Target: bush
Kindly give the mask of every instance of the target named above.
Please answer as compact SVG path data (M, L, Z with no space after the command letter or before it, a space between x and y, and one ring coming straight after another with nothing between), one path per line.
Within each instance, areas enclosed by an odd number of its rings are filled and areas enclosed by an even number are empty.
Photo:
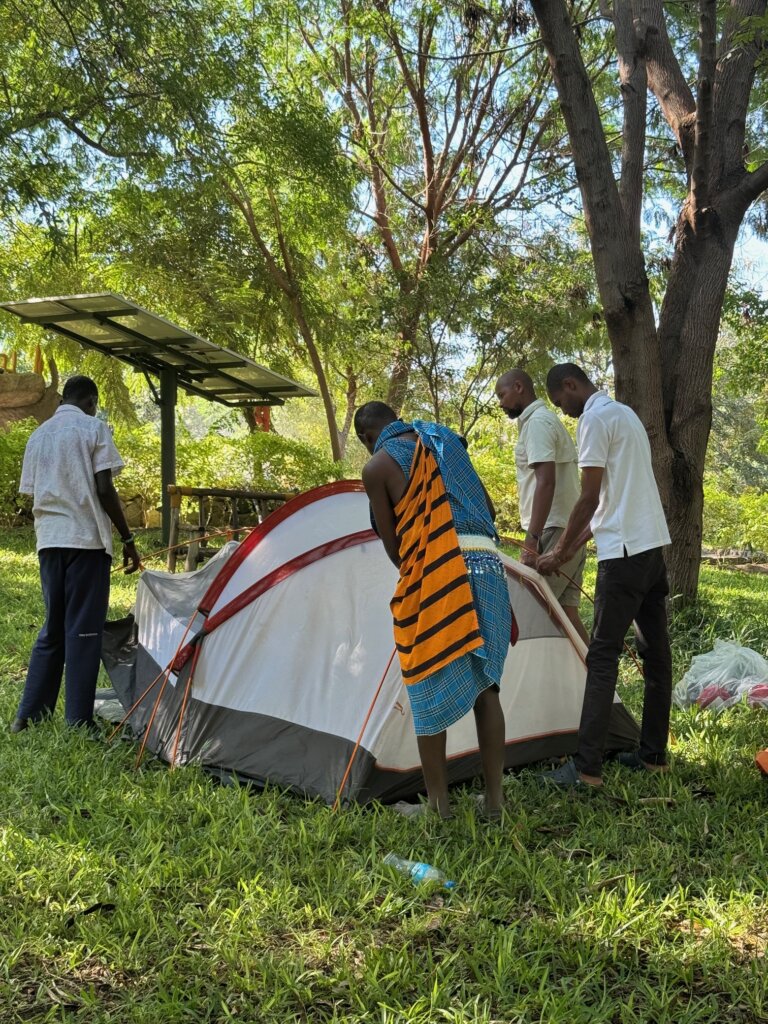
M0 430L0 524L6 526L18 523L20 519L20 511L30 508L29 499L20 497L18 490L23 460L24 449L31 433L39 425L32 418L10 424L5 428Z
M497 428L484 433L477 431L469 437L469 452L474 466L488 491L496 510L496 529L501 534L515 533L521 531L514 453L516 437L509 441Z
M217 487L274 491L306 490L340 477L343 469L315 446L284 438L269 431L233 436L211 433L200 439L195 439L182 429L177 437L177 482L186 486ZM118 479L119 490L125 498L140 493L151 505L158 505L160 498L160 439L156 426L149 424L139 429L119 428L115 431L115 440L127 465Z
M737 495L721 490L713 479L707 479L704 488L704 512L703 535L704 543L717 548L751 548L757 551L768 551L768 493L749 489Z
M188 438L180 440L177 451L177 478L179 482L193 486L215 486L274 491L298 490L303 491L340 477L342 468L313 446L268 432L257 432L235 438L211 434L199 440Z

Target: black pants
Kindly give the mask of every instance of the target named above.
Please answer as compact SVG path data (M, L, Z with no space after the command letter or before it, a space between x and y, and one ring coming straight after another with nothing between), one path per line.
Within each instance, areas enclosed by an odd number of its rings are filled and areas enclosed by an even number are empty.
M665 764L671 702L672 680L671 657L665 600L668 593L667 575L661 547L635 555L599 561L595 597L595 619L587 659L587 677L575 761L577 768L585 774L600 776L603 756L618 673L618 662L628 628L634 621L638 650L643 662L645 686L639 754L646 763Z
M111 560L104 550L88 550L68 548L44 548L39 553L40 574L47 618L32 651L24 690L17 714L19 718L37 721L55 709L64 670L66 664L65 717L69 724L92 722L96 686L100 662L102 635L108 608Z

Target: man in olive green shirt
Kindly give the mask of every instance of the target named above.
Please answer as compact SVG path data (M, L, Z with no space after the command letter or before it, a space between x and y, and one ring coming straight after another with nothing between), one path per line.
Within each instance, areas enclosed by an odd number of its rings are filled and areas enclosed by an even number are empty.
M537 397L531 377L523 370L513 369L500 377L496 385L496 395L500 406L507 416L518 421L519 429L515 453L521 524L526 531L525 544L519 556L523 564L536 568L538 556L551 550L560 538L580 493L577 453L574 443L557 415ZM589 644L589 638L579 616L580 592L586 555L585 547L581 547L561 569L561 574L550 576L548 582L569 620L585 643Z

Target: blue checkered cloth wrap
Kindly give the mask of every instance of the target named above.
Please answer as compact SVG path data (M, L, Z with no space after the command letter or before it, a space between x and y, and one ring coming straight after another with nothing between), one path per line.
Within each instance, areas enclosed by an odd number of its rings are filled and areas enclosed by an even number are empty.
M410 470L416 443L412 438L403 438L398 435L415 432L425 446L434 454L442 476L457 533L488 536L498 542L498 536L488 509L482 484L460 437L444 425L417 420L410 424L397 419L385 427L378 438L374 451L378 451L382 448L399 464L406 478L410 478Z
M416 735L434 735L443 731L466 715L473 707L479 695L490 686L499 687L510 638L512 616L505 570L498 556L487 550L463 552L483 643L482 647L461 657L419 682L407 687ZM397 436L414 430L435 455L444 481L457 533L480 535L497 538L479 478L459 437L443 425L417 421L409 425L399 420L388 425L380 436L375 450L383 448L399 465L408 480L416 441Z

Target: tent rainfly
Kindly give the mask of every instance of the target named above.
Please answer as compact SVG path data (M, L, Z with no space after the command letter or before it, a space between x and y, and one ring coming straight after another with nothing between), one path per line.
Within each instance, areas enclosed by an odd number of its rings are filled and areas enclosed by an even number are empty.
M424 785L407 696L394 650L389 602L397 575L369 524L367 499L360 481L344 481L299 495L264 520L241 544L230 543L199 572L177 575L146 571L139 582L134 618L108 624L103 659L134 730L145 738L149 749L172 764L196 763L334 801L396 800L419 792ZM542 577L505 556L509 591L519 628L519 641L508 651L501 690L506 721L507 767L574 752L585 681L585 649ZM448 729L449 779L454 782L472 778L481 770L472 715ZM638 726L617 697L613 706L609 747L616 750L636 749Z

